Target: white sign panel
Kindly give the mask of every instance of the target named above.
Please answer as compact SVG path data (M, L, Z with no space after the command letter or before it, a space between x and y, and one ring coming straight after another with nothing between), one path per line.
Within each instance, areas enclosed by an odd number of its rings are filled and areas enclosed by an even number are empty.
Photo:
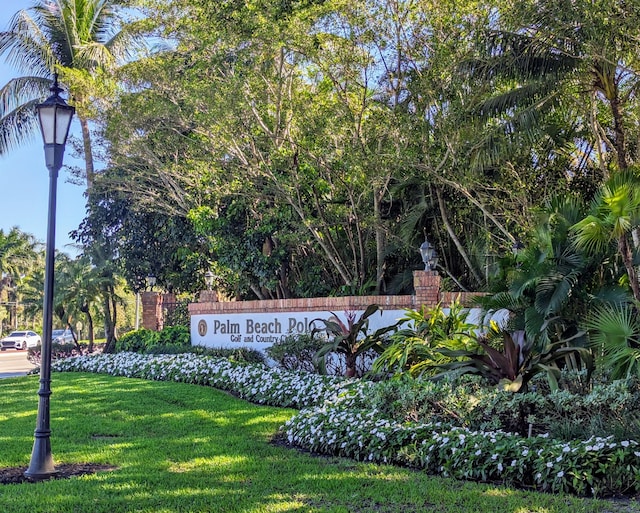
M310 312L287 312L228 314L204 314L191 316L191 337L192 345L200 345L208 347L242 347L263 350L289 335L296 334L309 333L314 329L322 329L325 325L317 319L327 320L335 315L331 312L308 311ZM381 328L395 324L406 315L406 310L384 310L370 315L368 327L370 334ZM502 310L487 315L481 320L481 309L474 308L469 310L467 322L487 326L492 319L502 326L506 325L508 311ZM347 312L335 313L343 323L347 324ZM350 312L356 322L365 311ZM450 309L442 309L446 314Z
M192 345L200 345L208 347L245 347L262 350L292 334L310 333L314 328L322 329L325 325L317 319L327 320L335 315L331 312L283 312L261 313L231 314L204 314L191 316L191 335ZM386 310L381 313L375 313L368 318L369 322L368 328L370 332L394 324L405 315L405 310ZM343 312L335 314L341 321L347 324L347 314ZM359 320L364 311L349 312L355 316L355 321Z

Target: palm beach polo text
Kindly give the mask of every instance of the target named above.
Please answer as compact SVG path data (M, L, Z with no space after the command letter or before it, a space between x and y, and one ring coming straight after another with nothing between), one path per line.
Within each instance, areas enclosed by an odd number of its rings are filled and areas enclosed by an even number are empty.
M308 333L315 329L322 329L325 325L319 319L330 319L335 313L323 311L310 311L308 312L285 312L234 314L214 314L192 315L191 320L191 336L192 344L210 347L250 347L256 349L264 349L292 334ZM402 310L390 310L375 314L369 318L369 329L374 330L393 324L406 313ZM346 324L347 320L347 312L335 312L336 316ZM352 313L357 320L364 311L357 311Z

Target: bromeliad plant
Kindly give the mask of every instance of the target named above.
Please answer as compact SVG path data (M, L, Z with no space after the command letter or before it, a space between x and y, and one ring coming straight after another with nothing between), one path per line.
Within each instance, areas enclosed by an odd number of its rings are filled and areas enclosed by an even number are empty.
M357 373L357 358L372 349L381 350L381 344L386 334L396 329L397 324L382 328L373 333L369 333L369 318L377 312L382 312L382 307L374 304L368 306L362 315L356 319L356 312L346 312L346 323L340 320L335 313L328 319L316 319L312 322L322 323L323 327L314 329L311 334L315 336L320 333L325 333L330 340L321 347L314 357L314 363L321 374L326 374L326 357L331 353L336 353L345 357L345 377L355 377Z
M593 369L593 360L591 352L587 348L570 346L571 339L564 340L545 344L541 350L537 350L534 340L528 339L523 329L513 332L499 329L493 322L489 333L477 337L477 350L453 350L446 348L440 348L436 351L453 360L446 363L433 365L442 372L432 378L437 379L447 375L479 374L506 390L514 392L527 391L528 384L534 376L542 372L546 372L551 390L557 390L561 366L567 356L579 356L589 374ZM502 348L495 348L490 341L497 336L501 336ZM576 338L582 337L579 333Z

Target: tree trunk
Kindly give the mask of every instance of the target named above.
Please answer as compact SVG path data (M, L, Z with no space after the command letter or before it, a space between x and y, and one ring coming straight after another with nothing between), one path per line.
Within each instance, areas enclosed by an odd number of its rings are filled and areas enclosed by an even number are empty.
M90 189L93 183L95 174L91 141L91 136L87 119L83 117L79 117L82 131L83 145L85 160L85 164L86 180L87 190Z
M92 353L94 349L94 328L93 319L88 310L86 313L87 318L88 334L88 341L89 339L88 348L88 353Z
M483 281L479 274L475 269L465 249L455 233L449 222L444 203L440 190L436 187L435 189L441 216L444 225L449 235L469 269L472 275L478 284L482 285Z
M356 366L357 360L357 355L354 353L346 353L345 363L346 365L345 376L349 378L355 377L357 372Z
M383 294L384 290L385 256L385 251L386 239L382 220L381 207L382 193L374 187L373 195L374 203L374 219L375 227L376 249L376 286L375 290L377 295Z
M115 328L113 320L113 316L111 310L111 304L110 289L105 287L103 301L105 330L106 340L104 351L106 353L114 353L116 341L115 334Z
M633 257L631 248L625 235L623 235L618 240L618 250L621 256L629 278L630 285L634 298L638 301L640 301L640 285L638 282L638 275L635 267L633 264Z

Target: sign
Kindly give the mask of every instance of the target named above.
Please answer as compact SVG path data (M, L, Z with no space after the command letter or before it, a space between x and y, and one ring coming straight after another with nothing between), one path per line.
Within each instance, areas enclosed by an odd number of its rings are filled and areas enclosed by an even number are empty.
M284 312L229 314L204 314L191 316L191 337L192 345L199 345L207 347L216 347L233 348L240 347L263 350L290 335L309 333L315 329L323 329L325 324L318 319L329 320L335 314L328 311L309 311L305 312ZM395 324L406 315L406 310L385 310L370 315L368 327L369 333ZM508 318L508 312L503 310L487 315L481 320L481 308L471 308L466 322L487 326L490 320L495 320L500 326L505 326ZM347 325L347 312L336 312L335 316ZM357 321L365 311L360 310L348 313ZM446 313L450 310L446 308L442 310Z
M191 335L192 345L200 345L208 347L244 347L262 350L285 338L290 335L309 333L315 328L322 329L325 325L319 319L328 320L335 315L328 311L309 311L307 312L284 312L229 314L211 314L191 315ZM405 310L386 310L381 313L375 313L368 318L368 327L370 332L394 324L405 315ZM336 313L335 316L347 324L347 312ZM365 310L348 313L355 316L356 322Z

